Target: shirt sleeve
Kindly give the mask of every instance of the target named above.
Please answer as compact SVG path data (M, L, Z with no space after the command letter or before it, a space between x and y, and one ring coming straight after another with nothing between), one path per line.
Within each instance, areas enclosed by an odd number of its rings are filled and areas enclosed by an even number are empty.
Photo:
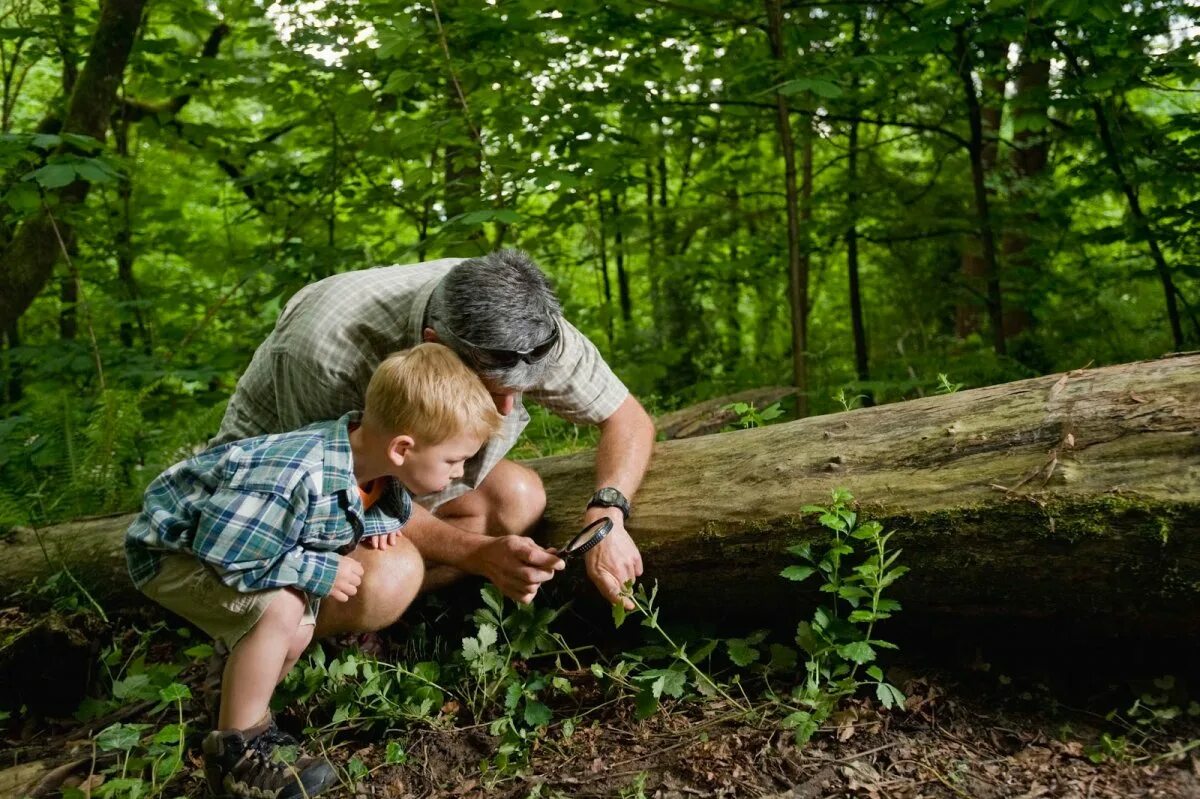
M299 543L306 517L307 504L282 494L221 489L201 506L192 548L198 558L216 567L222 581L239 591L250 592L280 587L294 587L312 595L325 596L332 590L340 559L336 553L306 550Z
M560 317L559 322L562 336L561 347L541 385L526 392L525 396L571 422L578 424L597 424L606 420L619 408L629 394L627 388L603 359L595 345L570 323Z

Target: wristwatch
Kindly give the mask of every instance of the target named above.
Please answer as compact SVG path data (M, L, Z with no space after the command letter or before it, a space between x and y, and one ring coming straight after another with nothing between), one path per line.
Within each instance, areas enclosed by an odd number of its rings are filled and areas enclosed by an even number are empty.
M619 490L613 487L603 487L596 491L588 503L587 507L615 507L621 510L624 518L628 519L631 513L631 509L629 501Z

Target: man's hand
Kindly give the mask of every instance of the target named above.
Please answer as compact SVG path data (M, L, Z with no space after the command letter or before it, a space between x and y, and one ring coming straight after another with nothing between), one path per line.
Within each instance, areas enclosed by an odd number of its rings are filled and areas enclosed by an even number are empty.
M634 610L634 605L628 598L622 599L621 594L624 585L642 575L643 567L640 552L625 528L623 513L617 508L592 507L584 516L584 525L603 517L609 517L613 522L613 529L601 543L584 555L589 577L609 603L623 602L626 610Z
M334 583L329 595L333 599L340 602L346 602L358 592L358 587L361 583L364 571L362 564L357 560L348 556L341 556Z
M476 571L494 583L504 595L519 603L527 604L533 600L541 584L553 578L556 572L564 568L566 564L559 557L539 546L529 538L522 536L500 536L489 540L474 556Z
M396 544L401 534L397 532L392 532L386 534L371 536L362 539L361 543L367 548L379 550L384 550Z

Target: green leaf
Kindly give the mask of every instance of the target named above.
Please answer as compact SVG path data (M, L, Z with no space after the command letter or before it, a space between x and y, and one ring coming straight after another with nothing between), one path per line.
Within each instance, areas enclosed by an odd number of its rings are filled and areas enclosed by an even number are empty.
M358 755L354 755L347 764L347 770L352 780L360 780L366 777L369 773L369 769Z
M791 95L803 92L810 92L824 98L835 98L842 95L844 91L835 83L825 78L797 78L786 82L775 87L775 91L784 95Z
M839 646L837 650L839 655L858 664L864 664L873 661L877 655L874 650L866 641L857 641Z
M620 628L626 619L627 613L622 600L619 600L612 605L612 615L615 628Z
M787 567L779 573L786 579L799 582L805 580L815 572L815 568L810 566L794 565Z
M552 717L551 710L544 704L540 702L531 700L527 700L525 706L524 719L527 725L534 728L546 726L550 721Z
M488 582L481 590L481 597L485 604L499 617L502 615L503 596L497 587Z
M178 683L173 683L159 691L159 698L165 702L173 702L185 699L190 699L192 695L189 688L185 685Z
M41 198L38 190L31 182L15 183L4 195L5 202L15 211L21 214L29 214L40 208Z
M650 685L644 685L635 698L636 716L639 720L645 719L655 714L659 707L659 702L658 697L651 689Z
M103 751L128 751L138 744L140 737L140 731L147 725L137 724L115 723L101 731L96 738L96 743Z
M903 693L889 683L883 682L879 682L876 686L876 698L883 704L885 708L903 707L905 700Z
M491 648L497 642L498 638L497 628L489 624L482 624L478 630L478 638L481 648L485 650Z
M401 764L407 761L407 756L402 746L396 741L389 741L386 748L385 759L385 764L392 765Z
M774 671L789 672L795 669L798 661L798 654L793 648L777 644L771 644L770 649L771 656L768 664L768 668Z
M879 681L883 681L883 670L878 666L871 666L865 672L873 679Z
M48 164L29 174L23 179L36 181L42 187L48 189L59 188L68 185L74 181L76 176L76 168L69 164L56 163Z
M735 639L726 640L727 649L730 658L738 667L745 667L758 660L760 656L759 650L749 645L745 639Z

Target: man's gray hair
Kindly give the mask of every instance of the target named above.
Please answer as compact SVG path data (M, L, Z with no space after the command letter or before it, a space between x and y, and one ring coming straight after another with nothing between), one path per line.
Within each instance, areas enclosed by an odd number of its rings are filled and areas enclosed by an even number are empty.
M531 364L521 360L509 368L497 368L480 362L469 345L500 350L528 351L551 338L559 324L562 308L545 275L525 252L513 248L462 261L443 277L430 297L427 318L440 340L452 348L471 365L480 376L497 386L523 391L541 382L561 343L545 357Z

